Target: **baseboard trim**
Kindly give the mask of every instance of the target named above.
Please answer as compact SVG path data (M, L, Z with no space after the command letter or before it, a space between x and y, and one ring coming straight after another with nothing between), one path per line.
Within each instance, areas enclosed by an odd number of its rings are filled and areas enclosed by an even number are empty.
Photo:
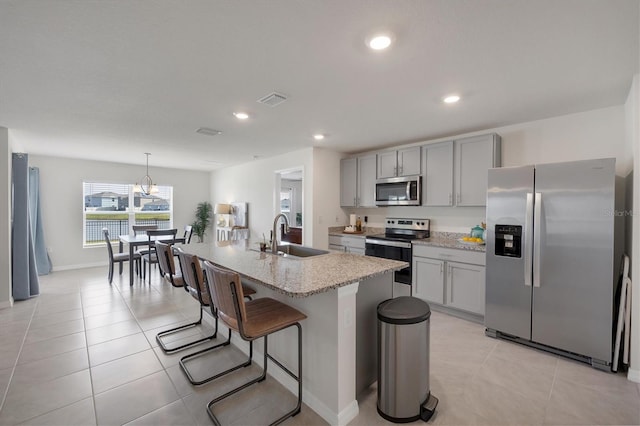
M9 300L0 302L0 309L8 308L12 307L14 303L14 299L11 297Z
M629 381L634 381L632 382L640 383L640 370L630 369L632 368L630 368L627 373L627 377Z
M107 267L109 263L101 262L96 262L94 263L80 264L72 265L56 266L52 266L52 272L66 271L69 270L84 269L96 267ZM118 268L115 265L114 268Z

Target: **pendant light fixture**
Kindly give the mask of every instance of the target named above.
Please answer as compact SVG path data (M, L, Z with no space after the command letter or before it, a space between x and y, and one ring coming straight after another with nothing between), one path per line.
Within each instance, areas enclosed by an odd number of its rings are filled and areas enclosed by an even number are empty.
M144 153L146 156L146 175L142 179L140 184L136 183L134 187L134 193L141 193L148 196L148 195L155 194L159 192L157 185L154 184L149 174L148 165L148 161L150 153L146 152L148 153Z

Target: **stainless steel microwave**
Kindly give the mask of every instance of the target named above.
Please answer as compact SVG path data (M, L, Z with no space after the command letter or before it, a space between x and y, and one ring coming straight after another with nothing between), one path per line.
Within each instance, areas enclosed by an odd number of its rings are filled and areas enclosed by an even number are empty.
M421 176L407 176L405 177L397 177L377 180L375 190L375 201L377 206L404 205L421 205Z

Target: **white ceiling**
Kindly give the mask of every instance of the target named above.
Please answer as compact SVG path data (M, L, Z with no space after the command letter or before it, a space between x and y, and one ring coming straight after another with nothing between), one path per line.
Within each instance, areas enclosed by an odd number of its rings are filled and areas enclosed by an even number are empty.
M213 0L0 0L0 126L9 127L19 147L30 153L141 164L145 162L144 152L151 152L150 165L209 170L313 146L321 146L345 152L355 152L447 136L624 103L639 61L639 0ZM375 30L392 30L396 41L390 50L376 53L365 46L364 39ZM274 90L289 96L288 101L272 109L255 101ZM460 93L462 101L455 105L444 105L440 98L452 92ZM194 133L201 126L223 131L222 135L211 137ZM248 111L253 118L241 123L231 114L238 110ZM312 140L315 131L329 135L322 143Z

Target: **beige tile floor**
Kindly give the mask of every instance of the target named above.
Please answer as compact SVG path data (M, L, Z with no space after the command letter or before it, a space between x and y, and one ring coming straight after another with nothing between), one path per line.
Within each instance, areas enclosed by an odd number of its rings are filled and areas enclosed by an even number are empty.
M0 311L0 425L26 424L41 425L211 425L205 409L208 401L247 377L259 373L253 366L200 387L190 386L177 362L184 353L167 356L156 346L155 333L172 325L197 317L197 305L184 291L160 282L156 272L151 285L138 282L129 288L127 273L115 277L111 287L106 280L106 267L59 272L41 278L41 295ZM434 311L431 321L431 390L440 401L436 414L430 423L448 425L543 425L558 424L569 425L640 424L640 387L620 374L607 374L566 359L484 336L482 326ZM245 425L263 423L294 402L295 397L273 380L268 380L215 407L223 424ZM389 424L376 413L376 385L359 397L360 413L351 425ZM189 365L195 376L219 369L243 356L232 347L223 354L199 359ZM291 425L323 425L324 421L304 405L302 413L284 423ZM196 330L189 333L202 333L208 330Z

